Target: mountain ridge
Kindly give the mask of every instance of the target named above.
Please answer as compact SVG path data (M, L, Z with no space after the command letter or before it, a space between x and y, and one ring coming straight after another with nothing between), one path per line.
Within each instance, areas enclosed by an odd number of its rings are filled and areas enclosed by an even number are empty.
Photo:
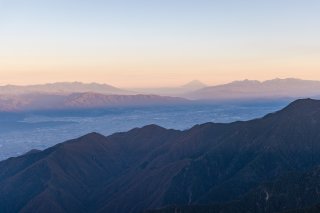
M252 80L234 81L230 83L219 85L206 87L202 89L186 94L182 97L199 100L199 99L208 100L222 101L233 100L268 99L287 98L293 99L310 97L308 98L316 97L320 95L319 91L320 87L320 81L307 80L303 80L294 78L289 78L283 79L278 78L270 80L262 81Z
M254 120L229 123L209 123L197 125L185 131L169 130L155 125L151 125L108 136L93 133L62 143L43 151L10 159L0 162L0 198L0 208L9 213L14 211L27 212L43 212L46 207L52 211L71 212L113 212L117 213L132 212L132 213L174 205L181 206L193 206L220 203L218 208L224 210L234 206L234 202L238 200L246 202L246 196L251 199L250 193L262 187L268 182L275 182L280 178L292 173L305 173L320 164L320 142L320 101L308 99L296 101L279 111ZM292 208L302 209L310 206L283 200L290 208L281 208L271 205L274 211L288 211ZM306 203L312 207L320 202L317 198ZM264 207L259 212L269 213ZM295 113L302 110L300 114Z
M42 94L10 95L0 95L0 111L19 111L42 110L52 110L75 109L92 109L97 108L135 106L165 105L176 104L188 103L189 101L185 99L181 98L164 96L152 95L107 95L99 93L86 92L84 93L74 93L65 95L47 94Z
M241 81L234 81L229 83L211 86L208 86L198 80L194 80L180 86L176 87L144 88L125 89L119 88L106 84L91 83L71 82L60 82L36 85L18 86L12 85L0 86L0 95L23 95L30 94L65 95L76 93L86 93L88 92L99 93L107 95L126 95L149 94L186 98L188 99L206 101L246 101L262 99L263 100L286 99L292 101L299 98L316 98L320 97L320 81L312 80L305 80L294 78L277 78L264 81L250 80L246 79Z
M134 94L133 92L124 90L107 84L90 83L74 82L58 82L54 83L40 84L22 86L18 85L8 85L0 86L0 94L25 94L32 93L55 94L64 94L89 92L95 92L105 94L113 95L117 94L122 95L127 95Z

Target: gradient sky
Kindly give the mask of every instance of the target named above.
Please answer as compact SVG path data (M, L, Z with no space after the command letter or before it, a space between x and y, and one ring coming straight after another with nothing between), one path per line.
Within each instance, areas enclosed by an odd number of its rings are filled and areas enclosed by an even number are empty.
M320 0L314 0L164 0L27 0L0 0L0 84L30 84L61 81L75 81L107 83L123 87L149 87L179 85L191 80L197 79L209 84L218 84L234 80L249 79L265 80L278 77L282 78L291 77L320 80Z

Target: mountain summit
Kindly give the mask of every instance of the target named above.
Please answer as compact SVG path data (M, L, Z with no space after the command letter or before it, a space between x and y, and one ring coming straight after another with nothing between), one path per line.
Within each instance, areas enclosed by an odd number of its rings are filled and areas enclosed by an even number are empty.
M194 90L201 89L207 86L208 85L206 85L200 81L198 80L194 80L190 82L181 86L181 88L183 88L187 90L187 89L191 91Z

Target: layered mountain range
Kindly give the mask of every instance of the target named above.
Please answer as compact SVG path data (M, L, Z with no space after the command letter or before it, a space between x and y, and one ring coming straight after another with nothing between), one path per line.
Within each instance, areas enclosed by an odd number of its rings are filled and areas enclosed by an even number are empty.
M302 99L294 102L282 110L251 121L235 122L227 124L209 123L197 125L183 132L152 125L122 133L117 133L107 137L96 133L91 133L82 137L59 144L43 151L34 150L22 156L13 158L0 162L0 208L2 213L21 212L113 212L117 213L138 212L254 212L316 212L320 203L320 169L320 101L309 99Z
M157 88L142 88L129 90L117 88L106 84L101 84L93 83L87 84L78 82L68 83L56 83L39 85L23 86L16 86L10 85L4 86L0 86L0 111L17 111L32 110L92 108L114 106L134 106L138 105L167 104L177 104L189 100L201 102L204 101L214 102L245 101L258 101L256 100L269 101L280 100L289 102L298 98L316 98L320 97L320 82L316 81L304 80L289 78L287 79L275 79L262 82L249 80L237 81L222 85L212 86L207 86L199 81L192 81L179 87Z
M176 87L147 88L122 89L107 84L89 83L89 84L77 82L67 83L69 82L26 86L13 86L15 85L0 86L0 109L14 109L26 104L25 96L38 95L38 100L41 96L44 102L54 100L56 96L65 96L82 93L93 93L112 96L120 95L124 96L135 95L153 95L175 97L200 101L215 101L213 102L234 101L271 100L279 99L284 100L292 100L300 98L316 98L320 97L320 81L303 80L291 78L285 79L275 79L261 82L252 80L235 81L227 84L212 86L208 86L201 82L196 80L190 82L184 85Z

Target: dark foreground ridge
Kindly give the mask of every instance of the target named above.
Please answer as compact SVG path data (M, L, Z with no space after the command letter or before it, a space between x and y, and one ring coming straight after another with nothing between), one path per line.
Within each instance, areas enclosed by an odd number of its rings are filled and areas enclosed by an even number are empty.
M245 122L236 122L228 124L218 124L210 123L199 125L185 131L170 130L154 125L134 129L125 133L119 133L106 137L97 133L92 133L79 138L62 143L43 151L33 151L21 156L0 162L0 209L2 213L21 212L110 212L116 213L155 212L259 212L263 213L276 212L318 212L320 203L320 101L308 99L294 101L288 107L259 119Z

